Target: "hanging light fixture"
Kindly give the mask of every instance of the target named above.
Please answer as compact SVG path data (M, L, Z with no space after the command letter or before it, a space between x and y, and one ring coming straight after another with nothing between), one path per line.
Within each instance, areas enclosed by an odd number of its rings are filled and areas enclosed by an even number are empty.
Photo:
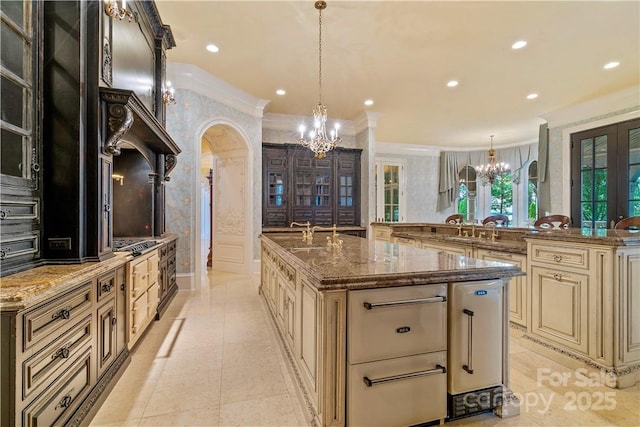
M314 125L314 129L310 131L307 138L304 137L305 128L304 124L299 127L300 137L297 142L315 153L315 158L322 158L326 157L326 153L331 150L337 145L341 143L341 139L338 135L339 126L338 122L328 136L327 134L326 127L327 115L327 109L322 103L322 10L326 8L326 1L315 1L315 7L319 12L319 99L318 104L313 108Z
M483 165L477 166L475 167L478 177L485 180L484 185L487 181L492 185L496 178L500 176L509 171L509 164L502 162L497 162L495 155L495 151L493 147L493 141L494 135L490 135L491 143L489 153L488 163Z

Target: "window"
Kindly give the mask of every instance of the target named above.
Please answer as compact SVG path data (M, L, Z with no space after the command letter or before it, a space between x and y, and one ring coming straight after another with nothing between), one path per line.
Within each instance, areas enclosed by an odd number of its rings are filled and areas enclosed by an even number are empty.
M399 222L405 220L404 209L404 165L402 161L394 161L378 160L376 164L375 174L376 178L376 216L378 221L391 222Z
M527 217L530 222L534 222L537 218L538 206L538 167L537 161L532 161L529 166L528 171L527 206L528 215Z
M476 217L476 190L477 186L476 177L476 172L474 168L470 166L466 166L459 174L459 194L458 199L457 212L463 215L463 221L474 221Z
M629 121L576 133L571 135L571 211L575 226L595 228L607 228L621 218L640 215L640 118Z
M494 182L491 185L490 212L491 215L502 214L508 216L510 224L513 220L513 192L512 177L511 173L506 173L495 178Z

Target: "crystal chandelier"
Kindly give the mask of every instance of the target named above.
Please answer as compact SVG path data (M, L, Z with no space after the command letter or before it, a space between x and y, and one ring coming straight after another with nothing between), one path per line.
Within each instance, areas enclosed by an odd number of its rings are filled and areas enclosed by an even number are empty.
M300 137L297 142L315 153L315 158L322 158L326 157L326 152L332 150L337 145L341 143L341 139L338 135L339 124L335 123L335 128L331 131L328 137L326 129L327 113L327 109L322 103L322 10L326 8L326 1L315 1L315 7L319 12L319 99L318 104L313 108L314 125L314 129L310 131L307 138L304 137L305 128L304 124L299 127Z
M488 163L483 165L477 166L475 167L478 177L485 179L485 185L487 180L491 185L496 178L509 171L509 164L502 162L497 163L495 156L495 151L493 147L493 141L494 135L490 135L491 143L489 153Z

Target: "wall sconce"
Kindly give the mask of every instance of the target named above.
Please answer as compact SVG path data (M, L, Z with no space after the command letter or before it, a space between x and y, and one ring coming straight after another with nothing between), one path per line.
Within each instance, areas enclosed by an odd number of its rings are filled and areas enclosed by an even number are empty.
M162 102L167 105L176 103L176 100L174 96L175 91L173 87L172 86L170 81L167 81L166 85L167 87L162 89Z
M121 6L119 6L117 0L104 0L105 13L109 16L113 18L117 18L121 20L128 16L128 20L131 22L134 16L133 16L132 12L126 9L126 0L122 0Z
M112 179L113 179L120 182L118 183L122 186L123 185L124 177L123 175L117 174L112 174Z

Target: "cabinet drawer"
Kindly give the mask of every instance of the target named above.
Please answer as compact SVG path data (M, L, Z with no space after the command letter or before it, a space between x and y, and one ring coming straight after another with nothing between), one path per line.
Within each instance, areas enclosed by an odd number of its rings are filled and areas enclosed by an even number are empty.
M168 255L171 256L175 256L176 252L177 241L175 240L174 240L169 243L168 244Z
M91 370L91 348L87 347L81 356L67 371L63 373L58 381L54 384L39 398L23 410L23 420L22 425L26 427L51 426L63 425L78 407L86 393L90 390L92 381Z
M531 247L532 250L530 255L532 262L538 262L547 264L558 265L565 267L575 267L583 269L589 269L588 256L589 252L587 248L581 248L566 246L559 246L552 247L545 245L539 245L533 244Z
M351 364L436 351L445 350L447 345L446 324L447 315L446 292L446 285L428 285L355 291L348 292L348 359Z
M446 402L447 391L446 386L446 352L442 351L348 366L347 395L347 418L349 426L404 426L420 424L425 422L444 419L447 411Z
M52 341L62 333L75 324L77 319L84 314L85 311L91 309L93 300L92 291L92 282L88 282L75 290L63 296L30 311L26 313L22 316L23 326L23 350L25 351L31 348L37 344L41 344Z
M91 326L91 314L88 314L82 321L65 334L46 347L40 352L27 360L22 364L23 392L23 400L31 395L35 390L39 390L50 385L51 381L57 373L67 365L69 361L73 360L81 349L89 345L92 337Z
M393 237L392 239L392 243L395 243L407 246L416 246L416 242L414 239L408 238L397 237Z
M105 298L113 296L117 291L118 287L116 281L115 274L115 270L107 275L102 277L98 279L97 284L96 293L97 291L97 299L99 303Z

